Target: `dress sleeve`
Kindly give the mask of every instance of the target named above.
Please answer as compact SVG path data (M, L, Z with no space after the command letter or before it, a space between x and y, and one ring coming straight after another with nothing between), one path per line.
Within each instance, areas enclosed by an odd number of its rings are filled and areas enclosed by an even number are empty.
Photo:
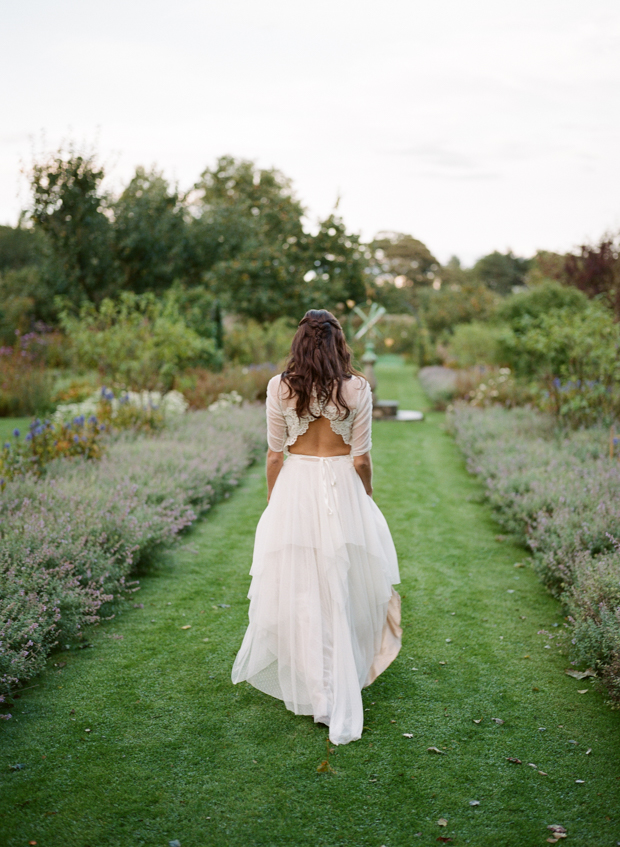
M281 408L279 397L280 377L279 375L270 380L268 384L266 404L267 430L268 447L275 452L282 452L284 449L287 433L285 418Z
M371 435L372 411L372 395L369 383L365 381L363 387L360 392L360 396L356 415L352 427L352 456L358 456L370 451L372 446Z

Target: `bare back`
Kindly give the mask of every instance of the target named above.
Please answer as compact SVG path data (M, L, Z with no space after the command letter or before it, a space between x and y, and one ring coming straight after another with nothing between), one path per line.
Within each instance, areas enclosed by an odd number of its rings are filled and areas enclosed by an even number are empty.
M289 453L326 457L350 454L350 448L346 443L342 436L333 432L330 421L323 415L310 423L306 432L298 436L294 444L289 447Z

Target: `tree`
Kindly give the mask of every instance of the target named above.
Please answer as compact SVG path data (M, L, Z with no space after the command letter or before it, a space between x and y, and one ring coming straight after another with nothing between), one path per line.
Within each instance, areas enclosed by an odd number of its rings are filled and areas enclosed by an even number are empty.
M160 292L169 288L176 279L184 279L191 275L187 225L182 199L176 190L172 190L161 172L138 167L134 176L120 196L111 206L114 217L113 224L113 238L115 253L123 278L122 285L124 289L140 293L147 291Z
M334 214L320 223L318 233L312 237L303 227L304 210L293 194L290 180L276 170L260 170L250 161L221 157L213 169L205 170L196 186L192 206L195 218L192 224L192 238L195 254L206 271L203 276L205 284L218 298L223 308L261 322L284 316L295 316L319 304L326 308L334 308L350 299L357 301L365 297L364 275L358 238L347 233L342 220Z
M582 245L579 254L570 254L565 258L564 273L567 282L582 291L590 298L597 298L613 311L615 321L620 321L620 238L605 237L598 245Z
M48 252L45 273L53 290L68 297L74 301L86 299L92 302L100 302L106 295L115 291L119 282L119 270L114 257L113 242L113 223L109 207L109 198L100 190L105 171L95 160L94 154L80 154L73 148L60 150L34 163L29 175L33 198L29 214L37 229L45 235Z
M531 260L517 257L510 251L504 255L495 250L494 252L478 260L472 270L473 276L479 281L498 294L505 295L512 293L513 288L523 286L525 281L525 277L531 265Z

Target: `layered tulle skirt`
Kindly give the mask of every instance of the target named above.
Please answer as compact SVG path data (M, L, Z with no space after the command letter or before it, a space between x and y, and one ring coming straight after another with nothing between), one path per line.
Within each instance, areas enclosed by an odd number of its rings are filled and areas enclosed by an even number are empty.
M249 625L232 670L233 683L246 680L259 690L284 701L286 707L297 714L313 715L315 721L328 725L330 742L341 745L361 737L363 725L362 688L368 685L392 662L401 647L400 598L391 586L400 582L396 553L387 523L373 499L367 495L350 456L324 458L295 455L287 457L257 528L251 573Z

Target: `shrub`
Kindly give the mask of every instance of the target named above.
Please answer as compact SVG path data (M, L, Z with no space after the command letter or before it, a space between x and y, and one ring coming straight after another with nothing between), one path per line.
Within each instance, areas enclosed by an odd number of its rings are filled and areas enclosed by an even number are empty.
M97 370L103 382L119 387L150 390L167 390L171 388L177 375L187 366L214 361L217 357L213 340L202 338L187 326L179 311L179 306L174 296L159 299L151 294L136 295L125 291L117 300L104 299L98 309L91 303L83 304L78 317L61 311L60 320L70 342L79 367Z
M226 329L224 340L224 351L226 360L236 365L261 365L267 363L277 363L286 358L290 350L291 342L296 328L294 323L288 318L279 318L271 322L261 323L251 319L243 321L237 320Z
M486 323L476 321L466 324L460 324L456 326L447 346L444 364L452 367L463 368L469 368L478 365L499 365L503 364L500 353L499 340L502 331L500 327Z
M80 638L85 625L97 623L101 615L111 613L110 603L136 590L125 581L129 573L153 562L154 553L175 540L180 532L235 486L241 473L265 445L264 409L227 407L225 411L191 413L178 420L177 426L149 439L120 435L110 446L100 463L58 460L48 467L48 473L40 480L31 475L9 482L0 496L0 522L4 531L0 556L0 693L7 692L41 670L51 649L62 639Z
M598 426L573 432L558 429L553 418L531 409L506 410L498 407L482 410L458 403L449 419L459 445L467 457L469 469L484 480L488 497L501 523L532 550L536 570L546 585L566 606L571 616L575 660L587 662L597 667L613 699L620 703L620 552L615 538L620 537L620 461L610 453L608 430Z
M540 316L535 321L521 322L519 333L511 329L502 335L501 343L507 358L513 365L517 373L525 377L533 377L545 387L545 394L541 395L541 406L572 426L590 425L599 421L610 423L620 415L620 326L614 323L611 313L596 305L589 305L576 312L569 309L556 310Z
M235 390L243 399L251 401L264 400L266 395L267 384L274 375L280 372L280 368L272 364L236 366L226 366L222 371L215 373L204 368L189 369L176 380L176 386L188 400L191 409L206 409L222 394L229 394Z
M156 391L144 391L140 392L122 391L116 394L110 389L104 387L81 402L64 404L59 404L53 418L60 423L79 417L96 416L110 433L128 430L136 432L151 433L162 429L167 423L184 414L189 404L180 392L173 390L163 395Z

